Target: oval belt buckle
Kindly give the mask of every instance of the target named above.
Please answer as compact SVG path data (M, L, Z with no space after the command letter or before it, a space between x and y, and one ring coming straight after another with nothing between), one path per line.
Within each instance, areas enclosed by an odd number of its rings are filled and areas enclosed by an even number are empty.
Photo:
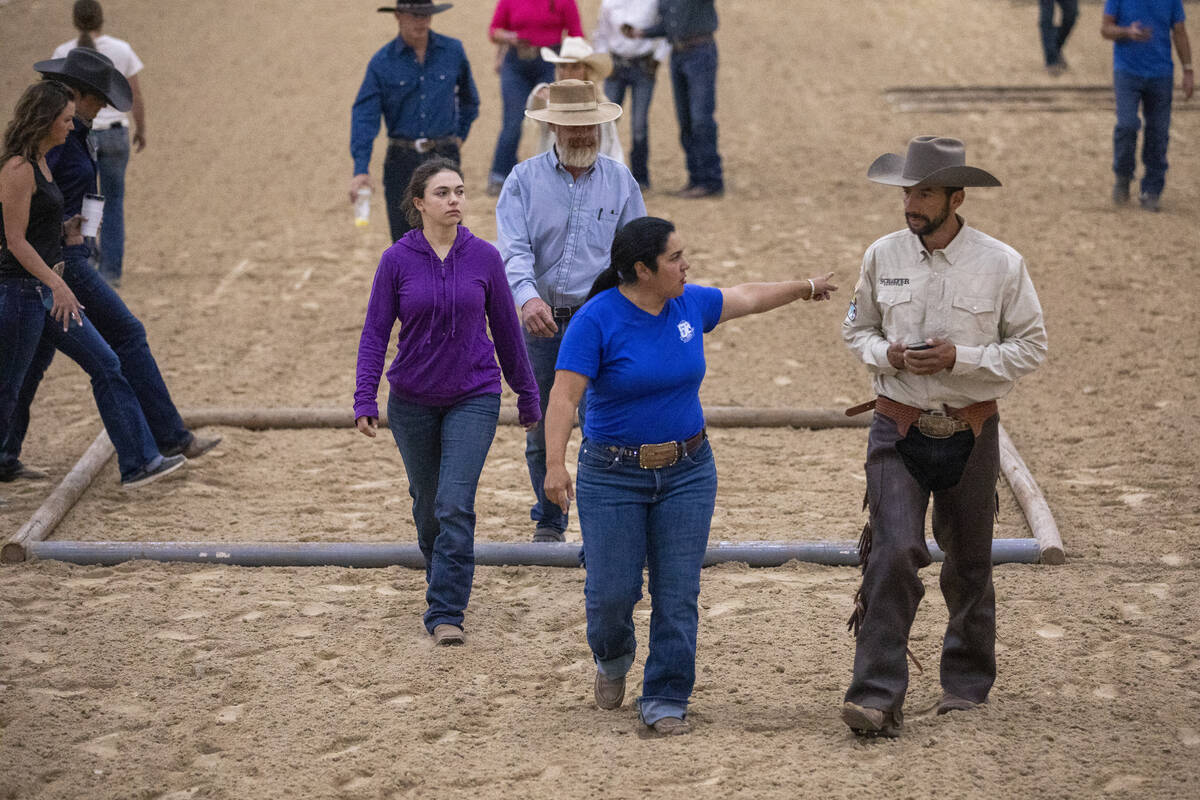
M918 418L917 423L919 431L924 435L931 438L942 439L949 438L959 430L959 420L942 414L923 413Z

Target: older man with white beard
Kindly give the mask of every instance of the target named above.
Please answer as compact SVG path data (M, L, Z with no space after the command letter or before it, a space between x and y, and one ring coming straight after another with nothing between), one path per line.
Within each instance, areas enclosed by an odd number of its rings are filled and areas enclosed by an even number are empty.
M543 419L555 374L555 367L564 330L587 296L594 280L608 266L614 233L627 222L647 214L641 192L629 169L622 163L599 154L599 126L622 115L619 104L597 102L593 84L589 81L565 80L550 85L546 108L525 111L526 116L549 124L557 142L553 148L516 165L505 181L497 205L498 246L505 263L510 287L521 314L527 347L540 393ZM531 508L535 542L564 542L567 512L546 498L544 487L546 446L542 424L527 434L526 460L537 503Z

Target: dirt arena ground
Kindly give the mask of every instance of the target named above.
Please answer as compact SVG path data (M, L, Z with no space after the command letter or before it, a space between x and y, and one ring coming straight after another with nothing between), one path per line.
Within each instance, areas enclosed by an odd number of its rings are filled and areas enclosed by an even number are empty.
M864 0L848 5L808 0L721 0L719 120L729 190L721 201L680 201L666 194L685 182L665 69L653 109L650 212L674 219L691 248L692 276L715 286L833 271L848 290L868 242L902 226L899 193L864 180L871 159L924 132L965 138L970 161L996 172L1006 188L969 191L964 216L1025 254L1041 297L1052 342L1049 361L1001 404L1004 423L1048 498L1069 551L1065 566L998 566L999 677L987 708L936 718L937 661L945 615L933 566L911 644L926 672L913 675L903 739L857 743L836 717L854 651L845 627L858 570L797 564L759 571L733 564L705 570L692 736L645 741L630 705L607 713L593 707L580 570L479 568L464 648L434 651L421 626L423 576L412 570L264 569L135 563L102 569L38 561L0 569L0 798L225 798L896 797L1193 798L1200 787L1200 581L1198 459L1200 113L1176 111L1167 188L1159 215L1109 205L1112 110L900 113L882 96L888 86L1051 84L1041 68L1034 4L1007 0ZM108 32L130 41L144 60L150 143L129 165L127 270L122 294L147 325L156 354L180 406L350 406L358 334L374 265L388 242L380 203L366 232L355 230L345 198L349 108L369 55L396 32L375 2L107 0ZM55 535L56 539L414 541L404 475L393 445L348 431L254 432L227 428L219 450L189 465L184 475L126 496L110 464ZM713 540L853 539L859 528L865 431L714 430L721 480ZM707 404L838 409L869 397L869 381L839 340L845 293L831 304L803 304L721 327L708 338ZM474 232L494 237L493 203L482 191L498 126L498 86L485 33L492 2L462 0L434 26L465 41L485 105L464 150ZM60 357L41 388L25 458L61 478L100 429L84 374ZM0 2L0 123L39 60L71 35L67 0ZM523 541L532 532L519 432L509 427L498 433L478 496L480 540ZM1098 37L1100 4L1084 3L1060 85L1108 83L1111 47ZM49 483L2 487L0 538L14 533L52 489ZM1005 487L998 537L1029 534ZM1191 35L1200 47L1200 6L1189 2ZM599 0L581 0L589 30Z

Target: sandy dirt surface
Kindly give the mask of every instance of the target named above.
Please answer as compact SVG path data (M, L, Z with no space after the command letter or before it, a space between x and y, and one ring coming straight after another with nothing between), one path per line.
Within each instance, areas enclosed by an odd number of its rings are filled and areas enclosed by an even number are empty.
M863 0L848 6L812 0L721 0L719 118L729 191L721 201L679 201L666 194L685 180L665 69L653 109L650 212L676 220L691 251L692 277L714 286L835 271L848 291L867 243L902 226L899 193L864 180L870 160L925 132L965 138L969 159L1001 176L1005 189L969 191L964 216L1025 254L1044 306L1052 349L1047 364L1001 403L1004 423L1047 496L1069 551L1065 566L998 566L999 677L986 709L936 718L936 668L946 613L931 566L911 645L926 671L912 676L905 735L897 741L858 743L837 719L854 649L845 627L858 570L798 564L759 570L729 564L704 571L693 735L669 741L642 739L631 705L609 713L594 708L579 569L479 568L463 648L436 651L422 629L423 577L413 570L269 569L132 563L104 569L38 561L0 569L0 798L593 797L1195 797L1200 780L1200 619L1198 448L1200 113L1176 111L1162 213L1110 207L1112 110L899 113L882 96L887 86L1044 85L1033 3L1002 0ZM347 201L349 108L369 55L396 32L371 3L109 0L109 32L131 41L145 62L149 147L129 165L127 266L122 294L145 322L156 354L180 406L351 406L356 345L371 277L387 235L380 203L366 232L354 230ZM221 427L222 446L175 477L127 496L110 464L54 537L92 540L414 541L404 474L394 446L347 430L256 432ZM854 539L859 528L865 431L714 430L721 481L713 540ZM834 303L798 306L723 326L707 338L706 404L838 409L869 397L869 381L839 340L845 292ZM60 356L40 392L24 458L61 478L100 429L84 374ZM485 105L464 151L474 233L494 237L493 203L482 192L499 121L498 87L485 34L491 2L462 0L434 26L465 41ZM28 67L70 36L68 3L15 0L0 5L0 122L33 74ZM500 429L477 498L481 541L525 541L531 532L520 433ZM1061 85L1107 84L1111 49L1098 36L1100 5L1087 2L1066 53L1072 68ZM0 536L12 534L51 491L51 484L4 484ZM1003 485L999 537L1029 534ZM648 602L637 612L642 641L629 695L639 690ZM599 3L580 2L589 29Z

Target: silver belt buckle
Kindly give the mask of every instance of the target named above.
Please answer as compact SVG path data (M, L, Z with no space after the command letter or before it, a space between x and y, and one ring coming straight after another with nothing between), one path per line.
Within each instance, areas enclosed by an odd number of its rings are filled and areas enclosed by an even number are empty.
M917 422L918 430L927 437L939 439L945 439L964 429L964 422L944 414L925 412L919 416Z
M413 141L414 150L419 154L423 154L435 148L435 143L428 138L422 137Z

